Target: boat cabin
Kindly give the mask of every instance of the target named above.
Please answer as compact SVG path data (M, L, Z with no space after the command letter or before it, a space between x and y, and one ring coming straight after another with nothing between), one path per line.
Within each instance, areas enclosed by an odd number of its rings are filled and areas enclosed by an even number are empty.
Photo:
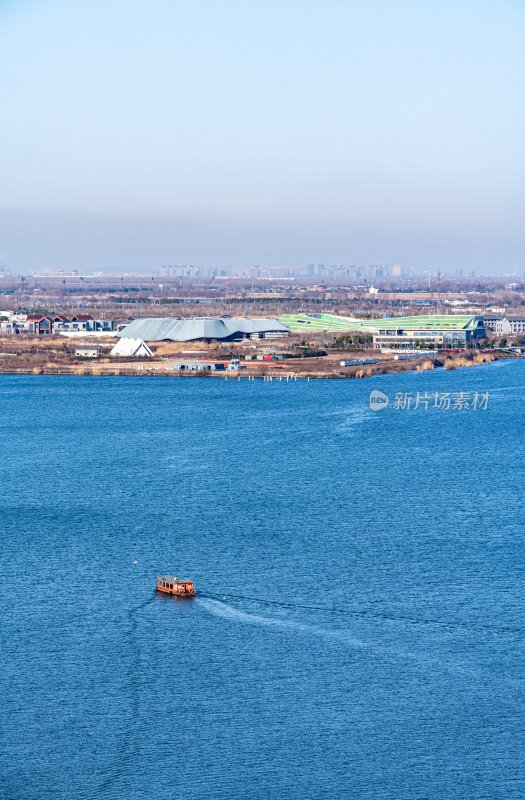
M178 596L194 595L196 592L192 581L183 581L174 576L163 576L158 578L157 579L157 584L156 589L159 591Z

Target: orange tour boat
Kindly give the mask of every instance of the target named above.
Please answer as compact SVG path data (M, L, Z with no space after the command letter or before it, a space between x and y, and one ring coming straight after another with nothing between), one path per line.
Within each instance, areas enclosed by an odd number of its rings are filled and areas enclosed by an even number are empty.
M175 576L164 576L157 578L157 591L158 591L177 596L192 596L196 594L193 582L189 581L183 581Z

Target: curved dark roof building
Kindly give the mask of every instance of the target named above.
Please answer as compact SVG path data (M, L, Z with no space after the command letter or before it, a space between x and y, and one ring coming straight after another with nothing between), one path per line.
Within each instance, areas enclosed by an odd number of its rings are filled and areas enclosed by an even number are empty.
M165 317L136 318L117 335L123 337L139 338L145 341L178 341L182 342L196 340L232 340L246 338L270 338L284 336L289 333L289 327L275 319L221 318L209 318L205 317L189 318Z

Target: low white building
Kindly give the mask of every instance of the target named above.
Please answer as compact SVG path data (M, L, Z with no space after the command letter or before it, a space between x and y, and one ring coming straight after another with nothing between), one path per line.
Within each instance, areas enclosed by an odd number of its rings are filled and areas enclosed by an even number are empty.
M519 315L508 315L495 322L494 329L495 333L500 336L505 335L516 335L525 334L525 316Z
M79 347L75 348L75 357L80 358L98 358L99 354L99 349L95 346L86 346L84 347Z

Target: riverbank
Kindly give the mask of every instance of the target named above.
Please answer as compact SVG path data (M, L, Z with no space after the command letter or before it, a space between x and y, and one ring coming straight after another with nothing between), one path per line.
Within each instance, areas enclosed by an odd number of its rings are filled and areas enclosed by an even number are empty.
M441 353L435 356L423 355L396 361L393 354L384 354L369 350L355 351L330 351L314 357L300 358L285 358L273 361L247 360L241 362L241 369L237 372L216 371L212 372L177 368L181 360L168 356L162 346L155 348L153 359L115 359L103 355L103 348L99 358L81 360L75 357L73 349L61 339L52 338L44 343L40 340L17 340L9 353L0 343L0 374L12 374L100 376L152 376L187 377L294 380L299 379L360 379L377 375L427 371L441 368L448 369L470 368L505 358L520 358L516 354L500 351L463 351L455 353ZM377 362L342 366L342 362L349 360L368 360L372 357L377 358ZM212 360L212 352L204 352L192 359ZM190 363L188 355L181 356ZM213 352L215 360L218 354ZM223 354L222 358L230 359Z

